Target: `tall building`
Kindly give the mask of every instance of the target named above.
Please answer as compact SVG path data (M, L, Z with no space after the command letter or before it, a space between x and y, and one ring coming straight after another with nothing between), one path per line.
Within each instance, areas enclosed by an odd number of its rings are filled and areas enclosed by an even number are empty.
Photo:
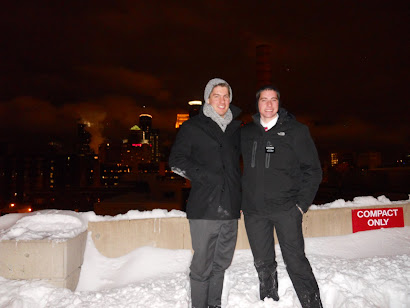
M131 167L133 173L138 171L142 164L159 163L161 156L159 138L160 133L158 129L152 129L152 116L148 114L141 114L139 118L139 125L134 125L129 132L128 139L124 139L121 152L122 159L121 160L121 165Z
M331 165L332 167L338 164L339 162L338 153L331 153Z
M263 86L272 83L272 79L271 50L271 46L267 44L262 45L258 45L256 48L256 90Z
M187 104L189 104L189 118L193 118L192 117L199 114L200 109L202 105L202 102L197 100L193 101L191 101Z
M130 130L129 133L128 138L126 143L128 143L135 146L143 143L142 142L142 141L145 134L144 133L138 125L134 125Z
M139 127L140 127L142 131L149 134L151 130L152 126L152 116L149 114L141 114L139 117ZM148 138L149 138L149 136L145 137Z
M161 157L161 155L159 147L159 130L157 129L152 129L149 138L149 142L151 146L151 162L159 162Z
M177 117L175 127L176 129L180 129L179 128L182 124L184 122L189 119L189 114L177 114Z
M78 124L77 125L77 138L76 149L78 154L83 155L91 154L90 141L91 143L91 135L86 129L89 125L84 123L80 123Z
M190 118L198 114L201 108L203 102L196 100L194 101L189 101L188 104L189 105L188 110L189 113L187 114L185 113L177 114L177 117L175 127L178 131L179 128L182 124L184 122Z

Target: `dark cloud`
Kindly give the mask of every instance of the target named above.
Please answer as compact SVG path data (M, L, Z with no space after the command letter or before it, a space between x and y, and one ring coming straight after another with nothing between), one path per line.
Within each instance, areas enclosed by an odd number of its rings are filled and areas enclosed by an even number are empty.
M1 120L0 139L0 143L7 143L12 145L28 154L46 149L47 145L50 141L67 142L67 146L71 146L77 132L76 127L78 117L75 113L67 112L60 108L46 101L27 96L23 97L21 96L8 101L4 101L0 102L0 116Z
M136 72L123 67L94 67L87 66L79 68L79 70L86 75L89 75L92 80L93 78L93 83L100 83L104 89L100 90L110 91L118 93L129 93L150 96L160 102L165 102L169 100L170 93L163 88L161 81L156 77L146 73Z
M323 122L317 121L311 122L307 120L307 124L310 126L311 132L317 140L327 146L331 145L334 150L359 149L366 149L375 151L380 150L384 147L388 146L396 148L402 146L403 141L405 140L409 141L410 136L407 123L397 123L394 127L390 126L385 126L375 125L374 123L355 117L351 117L347 118L343 118L339 121Z

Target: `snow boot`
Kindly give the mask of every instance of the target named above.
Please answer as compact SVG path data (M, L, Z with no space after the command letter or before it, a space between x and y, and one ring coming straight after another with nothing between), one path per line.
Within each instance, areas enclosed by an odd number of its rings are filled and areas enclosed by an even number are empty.
M278 283L277 272L273 265L261 265L255 266L257 270L260 284L260 299L263 300L267 297L271 298L275 301L279 301L278 288Z
M321 301L319 292L314 292L316 293L308 294L306 293L299 297L299 299L303 308L323 308L323 306Z

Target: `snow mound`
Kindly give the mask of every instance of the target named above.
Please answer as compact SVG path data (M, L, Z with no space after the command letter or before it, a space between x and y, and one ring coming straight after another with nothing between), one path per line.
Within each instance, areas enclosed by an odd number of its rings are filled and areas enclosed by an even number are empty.
M0 240L15 240L19 241L40 240L45 240L43 239L62 241L72 238L87 230L87 221L79 214L73 211L57 210L42 210L22 216L16 216L17 221L8 228L0 230Z

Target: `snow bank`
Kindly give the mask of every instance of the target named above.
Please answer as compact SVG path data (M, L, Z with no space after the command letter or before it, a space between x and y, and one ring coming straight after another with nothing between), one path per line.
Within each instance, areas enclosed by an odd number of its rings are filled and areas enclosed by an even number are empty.
M87 221L82 215L72 211L58 210L44 210L26 214L18 214L16 215L10 214L0 218L0 240L15 240L19 241L40 240L44 240L63 241L75 237L86 230L88 225Z
M119 214L115 216L111 216L107 215L105 216L97 215L93 212L87 212L81 214L89 221L112 221L123 220L142 219L159 218L182 217L186 217L186 213L182 211L178 210L173 210L169 211L162 209L155 209L151 211L147 211L131 210L124 214Z
M132 210L124 214L113 216L99 216L92 212L78 213L73 211L59 210L43 210L30 213L26 213L10 214L0 217L0 240L16 240L18 241L41 240L48 239L46 240L60 241L75 237L86 230L88 226L88 221L109 221L124 220L154 218L187 217L184 212L176 210L169 211L160 209L156 209L151 211L144 211Z
M321 205L312 205L308 210L317 210L335 208L355 207L376 206L381 205L402 204L410 202L410 194L408 200L398 201L391 201L383 195L376 198L370 196L360 197L356 197L351 201L346 201L342 199L339 199L332 202Z

